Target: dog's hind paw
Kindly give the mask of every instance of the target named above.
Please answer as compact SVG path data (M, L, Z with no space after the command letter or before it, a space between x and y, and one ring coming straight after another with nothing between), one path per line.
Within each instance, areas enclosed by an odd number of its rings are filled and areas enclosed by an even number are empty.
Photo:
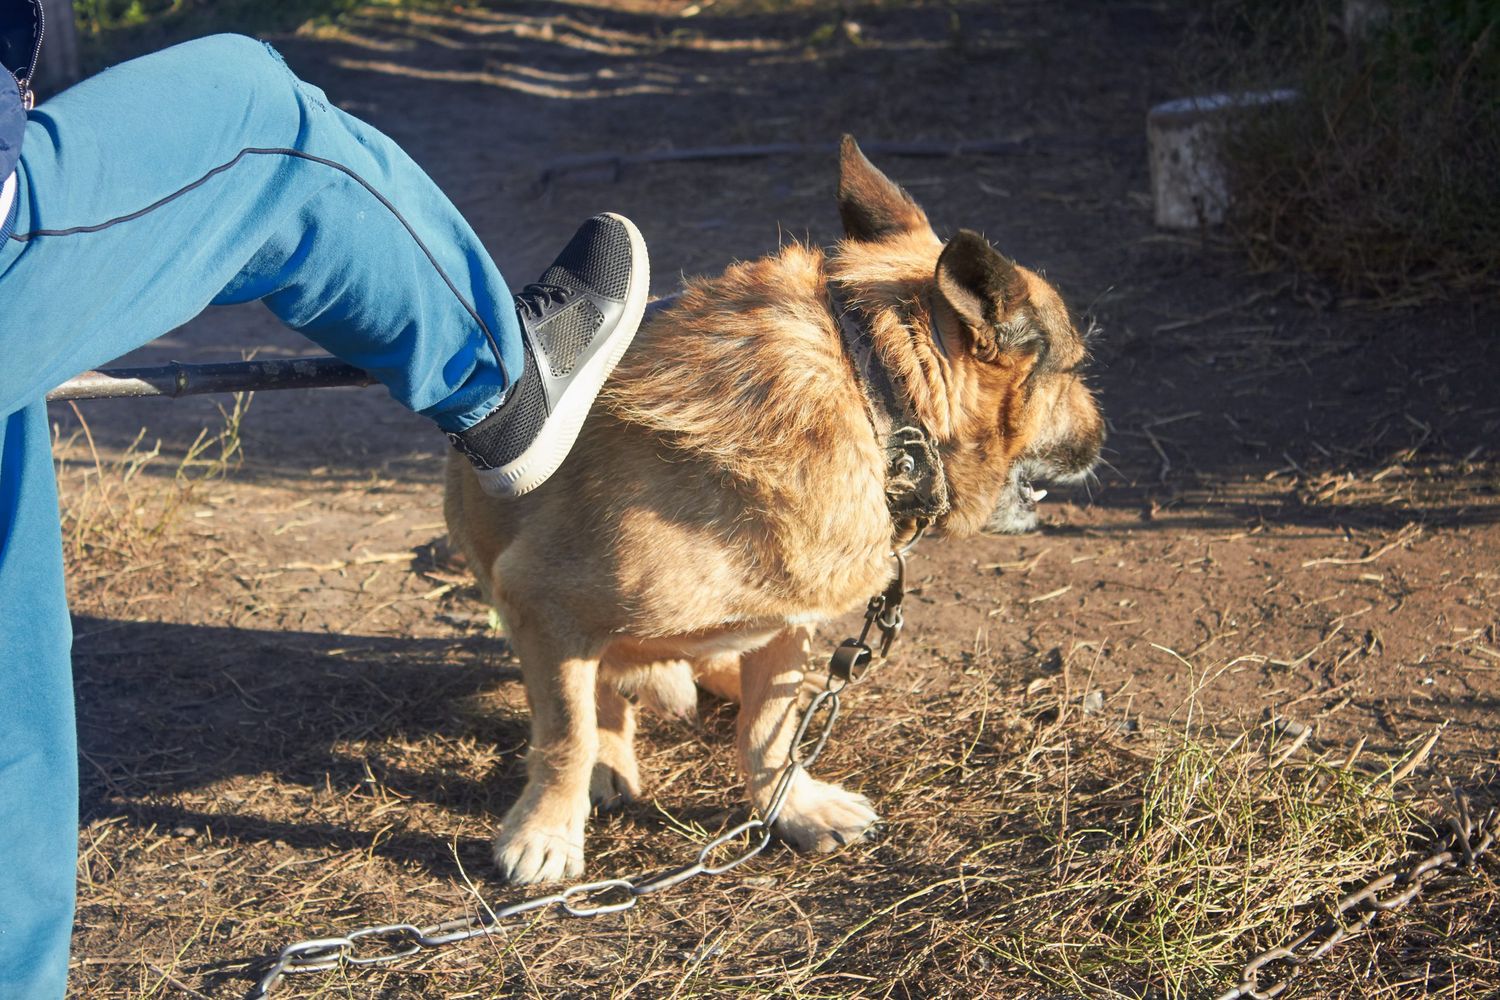
M495 837L494 859L501 876L511 884L529 884L582 876L584 868L584 847L581 833L575 838L567 829L547 827L522 821L513 824L507 820Z
M775 825L776 833L797 849L806 852L826 853L868 836L879 819L866 797L846 790L837 785L821 782L802 772L795 781Z
M637 673L633 690L641 706L665 718L692 720L697 718L697 691L691 667L687 661L667 661Z
M617 808L636 799L640 793L640 781L634 758L632 757L626 762L608 762L601 760L594 765L590 783L590 801L598 810L605 811Z

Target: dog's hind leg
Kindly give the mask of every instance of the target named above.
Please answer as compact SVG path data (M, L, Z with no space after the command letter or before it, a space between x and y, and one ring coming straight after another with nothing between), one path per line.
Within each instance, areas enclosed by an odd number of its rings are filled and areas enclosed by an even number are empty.
M494 842L494 858L503 876L513 883L532 883L582 875L584 863L584 829L589 809L590 783L599 748L596 708L597 655L586 655L537 627L518 629L512 636L519 657L532 718L531 743L527 758L528 781L520 798L506 813Z
M692 666L693 678L697 684L712 695L723 700L738 703L741 699L740 662L742 657L738 652L706 657L693 661Z
M787 761L799 716L811 630L796 627L780 634L765 647L743 654L740 673L741 705L738 728L740 757L753 803L763 814L768 807L780 772ZM794 780L775 825L777 833L798 849L826 852L865 836L878 818L865 797L799 772Z
M710 694L720 699L736 703L741 702L741 654L733 653L699 659L691 663L695 682ZM800 686L803 702L807 701L828 686L829 678L827 672L804 669Z
M599 743L596 762L593 767L589 794L593 805L602 810L608 810L634 800L640 793L640 778L633 746L636 726L634 706L620 690L614 679L600 676L597 685L597 719Z
M648 665L615 672L617 689L628 698L633 698L641 707L667 718L692 720L697 715L697 690L689 663L684 660L663 660Z

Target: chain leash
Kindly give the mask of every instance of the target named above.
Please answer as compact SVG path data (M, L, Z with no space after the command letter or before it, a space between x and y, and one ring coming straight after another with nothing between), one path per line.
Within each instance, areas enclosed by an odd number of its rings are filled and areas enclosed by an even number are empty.
M1398 911L1419 897L1427 884L1445 872L1470 868L1500 840L1500 810L1492 808L1482 822L1475 822L1464 794L1456 793L1457 816L1448 818L1449 829L1432 853L1402 871L1383 873L1338 900L1334 914L1283 946L1273 947L1251 958L1243 967L1238 984L1218 996L1215 1000L1269 1000L1282 994L1307 964L1322 958L1337 945L1364 932L1381 914ZM1261 977L1279 974L1273 981L1260 985Z
M571 917L591 917L630 910L645 896L674 888L700 876L726 874L761 853L771 842L773 828L797 775L811 767L824 750L840 712L842 691L864 680L875 663L875 652L868 643L873 628L879 631L879 657L884 660L903 625L902 603L905 591L905 556L920 535L893 553L898 572L885 591L869 599L860 635L841 642L830 658L827 685L814 696L800 718L785 767L780 772L763 816L746 819L702 846L692 862L650 873L575 884L553 893L524 900L426 926L402 923L365 926L342 935L304 940L285 946L245 1000L263 1000L286 976L330 970L335 968L385 965L410 958L422 952L497 934L511 919L555 906ZM736 839L749 836L749 846L716 860Z

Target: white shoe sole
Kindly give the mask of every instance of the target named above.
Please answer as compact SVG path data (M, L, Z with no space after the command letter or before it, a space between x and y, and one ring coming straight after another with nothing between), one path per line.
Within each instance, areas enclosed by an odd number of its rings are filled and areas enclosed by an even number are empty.
M483 490L496 497L518 497L536 489L559 468L571 450L599 391L629 347L641 323L649 295L650 275L649 261L644 240L635 225L622 216L604 213L624 225L631 243L633 265L622 314L605 350L598 352L574 372L562 395L556 400L537 437L516 460L500 468L476 471Z

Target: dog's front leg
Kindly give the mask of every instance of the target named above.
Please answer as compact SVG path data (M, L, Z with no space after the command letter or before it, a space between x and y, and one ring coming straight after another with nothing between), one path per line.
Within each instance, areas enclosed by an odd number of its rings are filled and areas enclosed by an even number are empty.
M763 814L767 809L780 773L787 760L800 713L799 700L811 639L810 629L798 628L781 633L763 648L744 654L740 670L741 706L738 725L741 765L746 775L752 802ZM777 833L798 849L825 852L860 838L879 820L865 797L800 772L793 782L775 825Z
M513 637L522 662L523 676L532 718L532 737L527 759L527 783L519 800L507 812L495 839L494 858L504 878L516 883L532 883L582 875L584 864L584 828L589 809L590 778L599 750L595 702L598 659L569 651L549 637L519 634Z

